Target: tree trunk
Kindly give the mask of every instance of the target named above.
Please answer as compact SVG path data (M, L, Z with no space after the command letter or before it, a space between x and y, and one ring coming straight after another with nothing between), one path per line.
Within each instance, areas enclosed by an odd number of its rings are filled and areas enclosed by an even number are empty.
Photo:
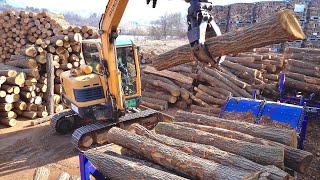
M23 86L23 85L25 82L25 74L23 73L19 73L17 76L13 77L7 77L6 82L6 84L14 85Z
M213 96L214 97L221 99L225 99L229 96L231 96L231 93L226 92L223 94L216 91L218 90L216 90L212 87L207 86L200 84L199 83L198 88L201 90Z
M316 78L308 76L306 76L302 74L290 72L285 72L285 76L296 80L312 84L319 85L320 85L320 78Z
M123 158L119 157L113 156L109 154L98 152L100 151L89 150L84 153L86 157L90 160L90 162L102 172L107 179L118 179L116 180L124 179L137 180L144 179L157 180L155 179L164 180L170 180L174 179L181 180L185 179L185 178L166 172L152 168L142 164L137 160L136 162L127 160Z
M159 122L155 128L156 133L162 134L168 136L182 140L196 143L203 144L211 145L222 150L233 153L246 158L260 164L265 165L274 165L284 170L284 147L273 147L262 145L255 144L239 140L237 140L209 133L195 129L167 123Z
M250 173L247 171L237 169L229 167L207 160L198 157L192 156L168 146L162 144L150 139L137 135L128 132L119 128L114 127L108 131L108 141L129 149L151 161L155 162L171 170L171 169L182 172L191 176L198 179L250 179L255 178L259 175L256 173Z
M240 140L257 144L266 145L277 147L283 147L284 149L284 165L289 168L294 170L300 173L305 173L306 170L309 166L312 161L313 157L313 155L309 152L298 149L278 143L260 138L255 137L250 135L235 131L219 128L208 126L199 125L190 123L180 122L175 122L173 123L182 126L196 129L226 137L234 139Z
M176 97L180 95L180 89L176 86L174 86L172 85L159 80L153 81L155 80L147 79L146 78L142 80L144 81L155 86L160 87L166 90L172 94L170 95L176 96Z
M213 37L206 39L205 45L212 57L219 57L223 55L234 54L242 52L250 51L254 48L258 48L272 44L282 43L283 42L295 40L301 40L306 38L297 19L294 16L290 10L283 10L276 15L268 18L263 21L258 22L233 32L226 33L220 36ZM189 45L185 45L165 53L158 56L153 59L153 65L157 70L161 70L169 68L178 65L183 64L194 61L196 60L190 51Z
M52 115L54 112L54 97L53 99L54 93L54 77L55 79L54 72L54 68L51 62L53 61L53 57L52 54L48 53L46 58L48 63L47 64L46 68L47 74L47 83L48 87L47 96L46 103L47 101L47 107L49 115Z
M0 76L13 77L17 75L18 73L14 70L0 70Z
M319 71L310 69L306 69L302 68L289 65L289 66L286 67L286 71L288 71L296 73L303 74L308 76L317 77L318 77L319 79L320 75Z
M227 129L240 132L261 138L277 142L293 147L297 147L297 136L295 130L279 129L281 128L269 127L243 122L228 120L220 118L204 116L182 111L178 111L175 117L175 121L183 122L187 122L194 123Z
M213 146L188 142L155 133L155 132L147 130L146 128L137 124L133 124L129 127L128 131L133 132L137 134L151 139L161 143L179 150L189 154L213 161L230 167L235 167L241 169L252 171L258 171L267 172L270 174L269 177L271 179L288 179L289 175L283 171L273 166L264 166L249 160L243 157L230 153L226 151L223 151Z
M160 111L164 110L164 107L162 105L156 104L155 104L148 102L142 100L140 103L142 105L148 107L152 109L158 110L162 110Z
M197 104L200 106L205 107L209 107L209 104L208 104L201 99L197 97L192 94L190 94L190 98Z
M154 68L150 66L147 66L144 70L143 68L143 72L147 73L154 74L165 77L176 80L183 83L188 84L192 85L191 84L193 83L193 79L189 77L183 75L179 73L166 70L160 71L158 71Z
M18 101L18 102L13 103L15 109L22 110L22 111L27 109L27 104L26 103L22 101Z
M191 111L200 111L210 113L217 114L221 113L221 108L209 107L203 107L195 105L191 105L190 107Z
M195 97L196 97L209 104L214 104L223 105L225 102L225 100L220 100L222 99L215 98L211 96L206 93L198 93L200 92L196 93Z
M0 123L6 125L10 127L12 127L16 125L16 119L12 118L1 118L0 121Z
M6 63L6 65L8 65L21 68L37 68L38 66L37 62L33 59L29 57L21 55L12 55L9 62L8 60Z
M259 72L259 71L255 69L249 68L240 64L234 63L227 61L223 61L221 64L227 67L235 70L239 72L246 72L253 76L253 77L257 77Z
M33 180L45 180L49 179L50 171L50 170L44 167L40 167L36 169L33 177Z
M310 92L315 93L319 93L320 91L320 85L311 84L292 79L293 78L286 77L285 79L285 83L287 87L291 87L297 89L297 90L301 90Z
M20 53L21 55L25 55L31 57L36 57L36 56L38 52L36 48L34 47L36 46L28 45L26 46L25 47L21 49Z
M168 102L166 101L154 98L142 97L141 100L147 102L154 104L160 105L164 107L164 109L168 109Z
M159 99L166 101L168 101L170 103L175 103L177 101L177 97L171 95L161 94L157 94L149 92L144 91L140 92L142 93L142 97L147 97Z
M0 112L7 112L12 110L13 106L11 103L6 103L4 104L0 104Z

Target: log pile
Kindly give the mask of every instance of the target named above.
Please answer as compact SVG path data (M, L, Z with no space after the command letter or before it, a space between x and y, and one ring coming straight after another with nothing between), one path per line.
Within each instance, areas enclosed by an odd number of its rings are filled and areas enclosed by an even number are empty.
M95 28L86 26L81 27L73 26L64 20L62 15L52 14L44 12L38 13L21 11L21 12L8 11L0 12L0 30L1 34L0 41L0 108L2 120L1 123L10 126L14 126L16 117L24 117L29 119L33 119L37 117L46 117L48 114L46 101L49 96L48 89L52 87L54 90L52 97L54 104L54 112L61 112L65 107L61 104L59 77L62 72L79 66L84 63L81 52L81 48L80 41L84 38L93 38L97 37L97 31ZM54 68L54 81L49 86L48 82L49 72L46 66L50 61Z
M160 166L157 178L163 177L165 172L183 178L194 179L253 179L263 178L272 179L289 179L294 178L284 171L285 167L289 167L301 173L305 173L313 158L312 154L308 152L296 149L297 138L294 130L288 130L223 119L181 111L177 111L175 118L175 122L171 123L160 122L155 126L155 131L151 131L138 124L132 124L126 131L116 127L109 130L108 135L108 142L116 144L122 147L121 155L112 155L91 150L84 153L94 165L98 165L102 169L106 176L117 176L119 172L127 172L129 167L133 167L136 162L150 162L151 166L148 167L143 163L140 167L130 171L130 179L137 179L136 171L151 167ZM114 159L118 159L117 171L107 170L111 167L115 165ZM132 161L132 166L126 166L126 160ZM143 177L147 179L152 177L146 173L142 173L150 177ZM152 173L156 169L150 169Z
M173 67L166 70L159 71L149 66L142 70L145 74L141 77L143 82L142 101L143 105L160 110L166 109L167 107L174 106L183 110L190 109L190 111L209 115L215 115L220 113L220 107L224 105L225 101L228 96L251 98L254 89L259 98L270 98L274 100L280 95L277 90L277 86L279 79L279 73L284 69L284 64L282 54L274 53L268 48L255 48L252 52L240 53L236 56L227 56L220 66L215 67L211 67L198 62L194 62Z
M316 49L291 48L286 48L284 54L286 64L286 68L284 72L285 76L285 84L289 92L291 88L295 90L299 90L304 93L320 93L320 72L319 74L320 66L320 50Z

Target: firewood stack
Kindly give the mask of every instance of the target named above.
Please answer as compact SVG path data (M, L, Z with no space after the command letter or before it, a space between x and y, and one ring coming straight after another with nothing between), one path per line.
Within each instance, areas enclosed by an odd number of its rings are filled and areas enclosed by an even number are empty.
M15 118L20 117L31 119L38 117L45 117L48 115L46 107L47 91L47 76L46 72L47 54L53 54L53 65L55 68L55 84L54 105L55 112L59 112L65 108L60 103L61 99L60 96L59 77L62 72L79 66L83 61L80 42L82 38L92 38L97 37L97 29L87 26L80 27L72 26L64 20L62 15L51 14L44 12L41 13L4 11L0 16L0 30L1 34L0 45L0 62L5 63L0 65L0 75L1 79L0 96L0 105L1 117L7 118L0 123L12 126L15 124Z
M121 151L121 155L109 152L103 153L96 150L91 150L84 152L87 158L108 178L115 178L120 174L117 172L126 172L130 171L132 173L125 173L127 179L185 179L270 179L274 180L287 179L293 179L290 175L284 171L285 167L292 169L301 173L305 173L313 158L312 153L297 149L297 138L295 130L271 127L201 115L182 111L177 111L173 123L163 122L158 123L154 129L156 131L151 131L140 125L136 124L132 124L127 131L116 127L110 129L107 136L108 142L116 144L122 147ZM143 163L137 166L142 160ZM126 166L130 162L131 166Z
M240 53L236 56L227 56L225 60L220 66L212 67L205 65L197 61L190 63L173 67L166 70L158 71L148 65L143 71L145 73L142 77L143 87L142 96L142 101L143 105L160 110L167 109L171 105L184 110L188 109L199 114L216 115L220 113L220 109L224 104L227 97L242 97L251 98L254 89L259 97L274 100L279 97L278 88L279 75L284 67L284 63L282 54L271 52L271 48L255 48L252 52Z
M293 90L299 90L303 93L320 93L320 72L319 74L320 66L320 49L314 49L292 48L286 48L284 54L286 65L285 71L284 72L286 77L285 84L288 90L292 89Z

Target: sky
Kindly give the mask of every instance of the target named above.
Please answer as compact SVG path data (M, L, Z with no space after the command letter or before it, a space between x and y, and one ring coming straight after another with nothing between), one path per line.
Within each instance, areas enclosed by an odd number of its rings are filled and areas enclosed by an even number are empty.
M25 7L46 8L55 13L73 12L85 17L89 16L92 13L102 14L103 13L108 2L108 0L7 0L7 4L18 7ZM122 20L128 21L143 22L148 22L156 19L163 14L167 12L168 13L180 12L186 15L187 9L189 4L182 0L157 0L157 6L154 10L149 3L148 7L146 4L146 0L129 0L127 8L123 16ZM215 0L211 2L215 5L223 5L241 2L247 2L247 3L260 1L258 0Z

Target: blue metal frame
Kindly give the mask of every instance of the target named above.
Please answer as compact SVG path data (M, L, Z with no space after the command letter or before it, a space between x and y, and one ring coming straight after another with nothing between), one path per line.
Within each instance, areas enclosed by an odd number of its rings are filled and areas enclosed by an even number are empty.
M105 178L102 173L100 173L92 163L80 152L79 154L80 170L81 180L90 180L90 174L97 180L105 180Z
M265 115L269 116L272 120L280 122L288 123L293 128L296 130L298 138L298 148L303 150L304 146L304 142L306 133L306 129L308 120L308 116L305 114L306 110L305 106L301 106L282 103L272 102L261 100L244 98L240 98L230 97L225 104L222 109L222 111L219 117L223 117L223 112L230 112L234 111L239 112L248 112L250 109L256 117L255 124L259 124L261 117ZM255 93L253 93L253 98L255 97Z
M309 115L310 119L317 119L313 117L319 117L320 115L320 102L314 100L316 94L314 93L309 94L307 99L306 96L297 97L297 91L293 89L289 93L286 89L285 84L285 73L282 73L280 77L279 83L280 101L281 102L286 102L295 104L299 104L301 106L305 106L307 114ZM286 93L287 91L290 95L288 97Z

